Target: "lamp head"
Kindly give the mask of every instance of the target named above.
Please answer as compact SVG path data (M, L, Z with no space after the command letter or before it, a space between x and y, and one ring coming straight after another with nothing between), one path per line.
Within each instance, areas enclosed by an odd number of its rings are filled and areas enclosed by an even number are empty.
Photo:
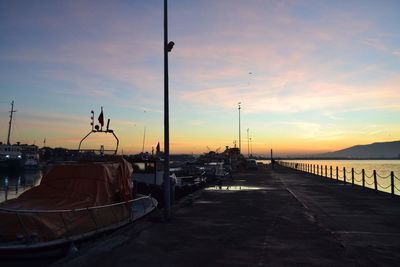
M173 41L170 41L167 45L167 51L170 52L172 51L172 49L175 44Z

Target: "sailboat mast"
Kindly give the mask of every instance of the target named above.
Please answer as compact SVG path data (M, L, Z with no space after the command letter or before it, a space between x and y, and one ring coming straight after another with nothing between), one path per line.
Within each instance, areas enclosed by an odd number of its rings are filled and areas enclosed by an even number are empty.
M146 134L146 127L144 127L143 141L142 148L142 153L144 153L145 140Z
M8 135L7 140L7 145L10 145L10 139L11 129L12 125L13 113L17 111L14 111L14 101L12 101L11 104L10 118L9 123Z

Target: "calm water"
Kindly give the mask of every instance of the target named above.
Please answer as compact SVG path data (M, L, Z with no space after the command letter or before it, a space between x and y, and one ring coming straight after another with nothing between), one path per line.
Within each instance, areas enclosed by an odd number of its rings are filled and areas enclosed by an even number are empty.
M284 160L285 162L289 162L318 165L323 167L323 175L325 175L325 166L327 166L328 176L330 176L330 166L332 166L333 171L332 176L336 179L336 166L339 168L339 180L343 181L344 173L343 168L346 168L346 180L351 182L351 169L354 168L354 173L355 183L361 185L361 181L362 177L361 173L363 168L365 171L365 185L370 188L374 188L373 171L376 170L377 175L378 189L386 192L390 192L391 188L390 172L393 171L395 176L394 182L396 194L400 194L400 160Z
M31 170L33 171L9 172L0 172L0 202L17 197L23 192L28 189L39 184L42 177L41 171L37 171Z

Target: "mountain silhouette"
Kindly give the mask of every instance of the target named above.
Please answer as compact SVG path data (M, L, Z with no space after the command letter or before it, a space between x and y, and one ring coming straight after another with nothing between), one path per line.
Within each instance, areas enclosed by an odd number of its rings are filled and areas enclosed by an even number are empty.
M400 141L393 141L391 142L378 142L366 145L358 145L337 151L314 155L314 157L323 158L352 158L367 159L365 158L372 159L387 159L400 158Z

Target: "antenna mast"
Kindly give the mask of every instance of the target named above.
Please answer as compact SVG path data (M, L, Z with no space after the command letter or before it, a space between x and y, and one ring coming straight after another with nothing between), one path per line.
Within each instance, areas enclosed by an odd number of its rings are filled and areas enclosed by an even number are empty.
M145 140L146 134L146 125L144 128L143 142L142 147L142 153L144 153Z
M11 128L12 124L13 114L14 112L15 114L16 110L14 110L14 101L12 101L11 104L10 118L9 123L8 135L7 140L7 145L10 145L10 140Z

